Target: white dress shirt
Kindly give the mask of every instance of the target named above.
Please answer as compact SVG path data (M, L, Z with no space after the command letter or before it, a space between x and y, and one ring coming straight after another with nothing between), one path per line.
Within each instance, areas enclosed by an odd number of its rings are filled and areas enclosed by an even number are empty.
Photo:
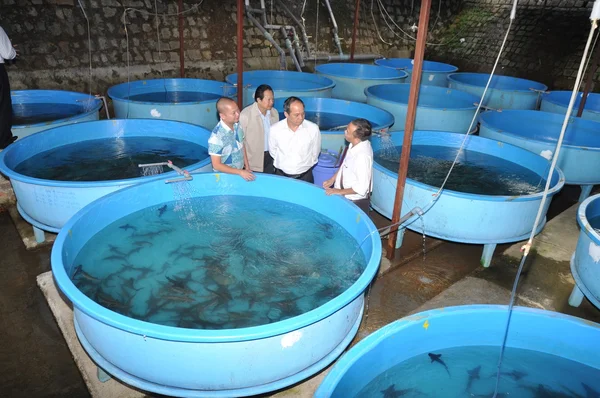
M4 63L5 60L10 60L16 58L16 52L4 30L0 26L0 63Z
M357 194L349 194L344 196L351 200L357 200L366 198L367 194L372 190L372 176L373 152L370 141L366 140L361 142L354 146L350 144L345 158L336 177L334 188L342 189L342 177L344 189L352 188Z
M274 166L287 174L296 175L304 173L317 163L321 149L321 135L319 127L314 123L305 119L295 132L288 127L287 118L274 124L270 127L269 142L269 151L274 160Z

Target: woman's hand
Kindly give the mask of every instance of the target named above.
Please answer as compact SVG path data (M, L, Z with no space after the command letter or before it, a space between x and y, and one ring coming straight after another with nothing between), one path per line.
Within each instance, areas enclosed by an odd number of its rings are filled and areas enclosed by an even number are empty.
M326 189L330 188L334 184L335 180L335 176L334 176L329 179L323 182L322 186Z

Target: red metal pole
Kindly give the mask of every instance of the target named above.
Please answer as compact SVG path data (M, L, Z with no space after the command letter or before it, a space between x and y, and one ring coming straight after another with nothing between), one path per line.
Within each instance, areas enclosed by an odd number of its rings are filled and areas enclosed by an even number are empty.
M400 218L409 162L416 115L422 69L430 12L431 0L421 0L421 6L414 60L409 96L407 114L405 123L404 136L398 174L397 186L392 219L392 225L399 222ZM389 260L393 260L395 255L395 246L398 229L397 225L391 228L391 233L388 238L386 256Z
M237 3L237 98L238 106L240 110L243 108L243 35L244 13L244 0L238 0Z
M183 26L184 22L183 15L183 0L178 0L178 12L179 16L178 20L179 34L179 41L180 49L179 53L180 63L180 77L185 77L184 56L184 47Z
M356 38L359 21L360 1L361 0L356 0L355 7L354 22L353 26L352 39L350 53L350 62L354 62L354 57Z
M581 117L587 100L587 97L590 91L594 76L598 68L600 61L600 50L596 50L588 76L584 90L583 95L580 102L579 108L577 113L577 117Z

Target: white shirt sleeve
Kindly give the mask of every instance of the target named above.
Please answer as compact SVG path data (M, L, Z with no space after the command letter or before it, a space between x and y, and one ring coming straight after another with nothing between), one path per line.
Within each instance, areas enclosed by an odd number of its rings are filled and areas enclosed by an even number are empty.
M351 187L358 195L366 196L369 190L372 171L372 160L368 156L364 155L359 155L356 159L353 166L355 167L354 174L355 172L356 180Z
M12 45L10 40L1 26L0 29L0 58L3 60L10 60L16 58L16 52Z
M269 134L268 143L269 152L271 156L274 160L276 159L277 147L277 128L273 128L277 125L276 124L271 126Z

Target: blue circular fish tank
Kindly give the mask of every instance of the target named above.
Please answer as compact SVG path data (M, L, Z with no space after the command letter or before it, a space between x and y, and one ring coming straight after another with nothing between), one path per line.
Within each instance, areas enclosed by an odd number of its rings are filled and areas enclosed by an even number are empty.
M88 204L105 195L129 186L169 176L174 179L178 175L174 170L163 174L142 176L142 171L137 164L129 165L139 171L138 177L91 181L73 181L57 179L38 178L18 172L19 166L40 155L43 161L44 153L48 151L61 152L77 144L93 143L103 140L119 145L129 138L145 140L156 139L173 139L186 142L191 146L203 148L207 151L210 131L199 126L179 122L163 120L123 119L113 119L73 124L55 128L18 140L0 153L0 172L9 178L13 187L17 201L17 208L22 217L37 229L57 233L74 214ZM199 161L185 168L190 171L212 171L210 158L206 152ZM168 157L168 151L155 154L159 162ZM102 154L98 154L102 163Z
M538 109L541 94L547 90L547 86L541 83L525 79L506 76L494 75L491 82L483 102L483 106L494 109ZM460 72L448 75L449 87L476 95L480 100L490 75L482 73L472 73Z
M414 218L402 226L419 233L450 241L485 245L481 264L488 267L497 243L517 242L528 237L537 214L550 165L547 159L519 147L472 135L468 136L456 166L445 188L434 203L434 197L449 169L464 138L464 134L433 131L414 131L410 160L402 209L404 213L418 206L425 212L421 220ZM371 139L374 154L372 208L391 220L398 176L398 164L404 133L394 131L387 135L382 134ZM547 200L542 215L546 214L552 197L564 186L564 176L560 168L555 168L552 178ZM528 179L518 180L518 175L526 175ZM545 221L544 217L537 232L543 228ZM385 157L394 158L389 164Z
M69 124L95 120L99 120L99 111L102 106L102 101L88 94L59 90L12 90L11 94L13 114L12 134L20 139L44 130Z
M423 60L421 84L435 86L448 87L448 82L447 77L450 73L454 73L458 71L458 67L448 64L438 62ZM405 70L409 75L409 81L412 74L414 60L409 58L385 58L383 59L379 59L374 62L377 65L396 69Z
M457 90L435 86L420 85L415 124L415 130L435 130L462 133L467 132L476 112L479 99L473 95ZM394 116L396 128L404 128L408 108L410 84L383 84L369 87L364 91L367 98L367 104L386 110Z
M566 114L572 93L571 91L553 91L542 95L540 110L553 113ZM600 94L596 93L588 93L584 109L582 113L581 118L600 122ZM574 106L572 112L572 116L576 116L583 96L583 92L579 92L575 99Z
M392 114L385 110L371 105L355 102L329 98L305 97L307 98L301 98L305 106L306 119L315 123L319 126L321 133L321 147L326 150L339 151L339 148L347 144L344 137L344 132L348 123L357 118L364 118L371 122L373 131L378 132L385 131L394 124L394 118ZM280 120L286 119L283 110L283 104L286 98L278 98L274 103L274 108L279 112Z
M170 396L203 397L245 396L273 391L291 385L316 373L336 359L354 338L362 318L365 289L376 275L381 257L381 240L374 224L358 207L342 197L324 195L323 190L311 184L277 176L258 175L255 181L248 183L238 176L214 173L200 173L188 181L167 184L164 178L118 191L90 203L71 218L58 235L51 254L52 269L57 285L73 304L75 328L80 342L97 365L112 376L140 389ZM182 206L204 199L215 208L236 197L244 198L247 205L254 201L270 199L301 207L306 214L313 211L335 223L355 244L357 254L364 258L364 267L348 288L320 306L296 316L269 323L245 327L219 329L179 327L144 321L111 310L88 297L73 283L74 273L84 275L86 284L95 278L82 272L77 259L90 240L103 231L137 212L157 208L159 213L151 212L156 228L167 228L160 217L167 204L183 200ZM162 252L183 250L168 239L160 238ZM187 288L182 279L171 277L172 289L181 292ZM276 267L278 273L294 266L285 255ZM118 228L134 230L130 236L151 240L127 223ZM121 243L119 237L113 237L108 246L116 257L119 252L115 246ZM193 272L208 272L219 265L197 265ZM214 275L225 285L224 275ZM186 233L177 236L194 240ZM167 271L177 263L165 264ZM273 227L259 224L258 229ZM232 226L239 220L229 219ZM189 217L180 222L191 222ZM169 212L176 212L172 205ZM263 296L269 292L258 292Z
M542 111L524 110L506 110L501 112L491 111L485 112L480 115L481 125L479 135L484 137L518 146L547 158L552 159L564 120L564 115ZM573 117L568 122L557 165L564 173L566 184L581 185L583 194L580 198L580 202L588 196L593 186L600 183L600 123Z
M373 85L387 83L403 83L408 76L407 72L375 65L348 63L330 63L319 65L315 67L315 72L319 75L329 78L335 82L335 86L333 90L332 97L340 99L364 103L367 99L364 90Z
M375 381L383 382L375 391L378 396L388 397L411 396L469 396L492 397L494 393L496 370L508 314L507 305L467 305L429 310L410 315L387 325L363 339L337 361L314 394L318 398L351 398L361 396L375 396L363 393ZM591 393L598 390L597 376L600 371L600 346L594 343L600 338L600 325L578 318L554 312L524 307L514 307L507 339L498 396L540 397L595 396ZM552 369L551 365L563 361L571 370L583 367L589 371L587 384L579 382L577 373L557 374L558 369ZM413 365L416 372L436 372L437 377L414 379L408 363ZM458 362L460 351L473 353L472 358ZM513 352L521 354L521 362L508 363ZM532 363L529 358L548 359L546 363ZM555 386L549 387L543 382L554 382ZM446 351L448 353L438 357L436 353ZM507 392L510 384L514 389L511 393ZM392 371L402 369L402 373ZM440 395L441 387L445 391Z
M580 228L580 232L575 252L573 254L571 260L571 270L575 283L569 302L573 306L580 306L584 296L595 306L600 310L600 269L599 265L600 259L600 194L597 194L584 200L579 207L577 215L577 221Z
M237 91L235 87L219 81L185 78L171 78L167 79L151 79L122 83L108 88L108 96L112 99L116 118L123 119L136 118L157 119L179 121L198 125L210 130L214 128L219 119L216 109L216 103L220 97L232 97L236 95Z
M289 71L269 70L259 70L253 71L243 72L243 102L245 107L254 103L254 94L258 86L262 84L267 84L273 89L275 98L281 98L285 99L291 96L304 98L311 97L319 97L330 98L335 84L332 80L327 78L310 73ZM238 80L236 72L225 77L226 81L232 85L236 85Z

